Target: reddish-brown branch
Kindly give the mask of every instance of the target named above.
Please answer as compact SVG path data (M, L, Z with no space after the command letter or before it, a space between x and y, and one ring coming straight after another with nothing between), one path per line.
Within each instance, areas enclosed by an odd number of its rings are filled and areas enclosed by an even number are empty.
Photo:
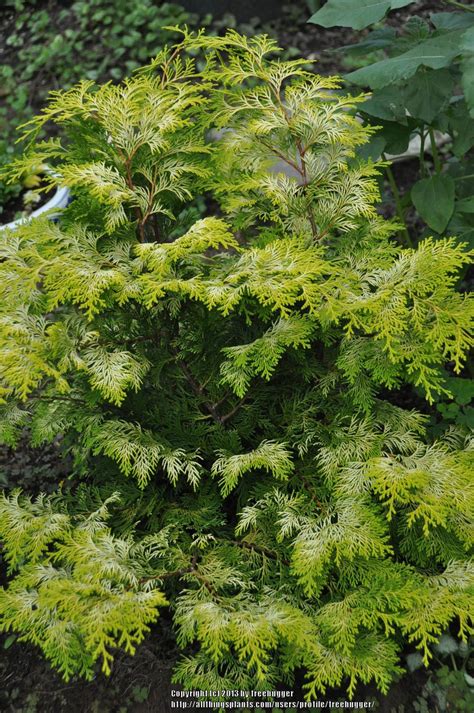
M184 574L191 573L193 567L189 567L167 572L153 575L141 578L139 581L140 585L150 581L168 579L174 577L182 577Z
M213 406L216 410L217 409L223 404L224 404L227 399L231 396L231 392L227 392L223 397L213 404Z
M306 148L303 147L300 138L295 139L298 152L300 158L301 166L296 169L302 177L303 181L303 188L307 188L309 184L305 158ZM277 102L277 104L284 117L289 129L291 121L287 111L281 99L281 92L273 88L273 92ZM312 235L314 240L319 240L317 225L312 208L308 203L307 209Z
M63 401L81 404L82 405L86 405L86 401L82 399L63 395L58 395L53 397L49 397L40 395L35 398L41 401L54 403L58 401Z
M200 581L201 581L206 588L213 596L218 597L219 597L219 595L217 591L210 583L202 574L195 570L192 570L191 573L194 576Z
M259 141L274 154L290 166L296 171L304 178L304 174L302 168L298 164L274 147L267 143L262 139Z
M195 577L204 584L208 591L216 597L219 597L218 593L210 583L197 569L197 559L198 559L196 555L194 555L191 561L190 572Z
M296 143L301 162L302 169L303 183L303 187L307 188L309 184L309 180L307 175L307 171L305 157L305 150L303 147L300 139L296 139ZM309 221L311 226L312 235L314 240L318 240L319 239L317 226L313 211L311 206L308 202L308 209L307 207Z
M230 419L239 411L241 407L248 397L246 394L244 397L242 397L232 410L226 414L221 417L221 422L224 423Z
M203 405L216 423L222 424L222 418L214 406L206 397L204 386L195 378L186 362L178 357L179 355L176 349L171 348L171 351L176 360L177 364L185 376L193 391L202 401Z
M154 199L156 186L156 180L151 180L150 192L147 207L145 213L141 219L139 228L143 239L141 242L144 242L144 233L145 225L148 219L152 213Z
M264 547L243 541L235 540L231 540L230 543L242 548L252 550L257 552L273 560L277 561L281 561L285 566L290 566L290 561L280 558L278 554Z
M144 577L139 580L139 584L144 584L147 582L157 580L162 580L176 577L180 578L187 574L190 574L203 583L210 593L214 596L219 597L218 593L205 576L200 573L197 568L197 557L193 556L190 564L188 567L184 567L177 570Z
M314 492L311 486L306 479L301 473L299 476L305 487L312 501L317 505L320 510L324 510L325 509L323 504L317 497L314 493Z
M139 147L140 146L136 146L129 156L126 156L121 149L117 147L117 151L123 161L126 174L125 179L128 188L134 192L135 188L132 176L131 165L133 158ZM145 238L144 227L142 223L143 217L142 211L140 210L139 206L135 206L134 208L139 234L139 240L141 243L145 242Z

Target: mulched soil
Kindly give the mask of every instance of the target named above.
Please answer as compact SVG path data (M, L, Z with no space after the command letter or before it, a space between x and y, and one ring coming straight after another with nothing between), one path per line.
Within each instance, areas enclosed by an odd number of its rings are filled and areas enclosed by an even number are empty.
M110 677L105 677L99 671L92 681L73 679L67 683L52 669L34 646L15 641L0 657L0 710L4 713L154 713L171 713L171 690L180 688L171 683L172 670L179 656L172 634L170 621L164 619L159 626L154 627L146 641L138 649L134 657L118 652ZM373 686L359 686L353 700L374 702L376 706L372 710L378 713L409 713L414 710L411 705L419 696L429 674L423 669L403 679L402 684L395 682L385 697ZM347 694L344 689L331 689L326 696L320 696L322 701L347 701ZM301 687L298 682L294 688L294 700L304 700ZM10 640L3 634L0 638L0 647ZM435 700L433 706L429 711L436 711Z
M3 207L0 217L0 223L5 224L15 220L21 217L25 211L24 198L24 193L30 189L26 189L16 197L7 202ZM34 204L29 212L36 210L42 206L53 197L56 191L56 187L51 187L41 195L41 199L38 203Z
M140 646L134 657L119 653L110 678L99 674L91 681L73 680L66 682L56 674L33 646L15 642L1 655L0 662L0 710L4 713L143 713L151 711L155 713L168 713L170 709L171 672L177 657L173 639L165 627L155 628L146 643ZM7 641L7 636L1 636L0 647Z

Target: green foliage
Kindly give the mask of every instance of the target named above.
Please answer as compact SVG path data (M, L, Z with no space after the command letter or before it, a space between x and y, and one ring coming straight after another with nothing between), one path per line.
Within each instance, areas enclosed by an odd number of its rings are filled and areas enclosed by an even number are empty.
M423 713L424 710L430 711L426 704L427 700L434 699L439 707L439 711L458 710L461 712L471 710L474 703L474 694L471 688L467 683L463 672L450 670L446 665L438 670L426 685L422 695L419 700L414 702L414 710Z
M48 108L26 127L30 148L7 172L13 182L41 158L55 168L50 182L69 185L75 197L57 224L39 219L0 235L0 390L3 439L13 445L27 425L35 444L60 439L73 460L68 488L34 500L16 492L4 497L0 507L0 531L12 579L0 596L0 626L38 645L67 679L78 672L91 678L98 660L107 674L117 647L133 653L164 605L171 603L177 641L185 652L174 678L189 688L268 688L304 669L307 697L343 683L353 696L358 681L374 681L385 692L398 670L398 650L403 641L414 642L428 662L433 646L451 621L463 639L472 631L472 446L462 426L429 439L424 415L397 407L401 390L419 389L429 401L450 394L444 368L448 360L459 373L471 345L472 302L454 288L469 255L464 243L429 239L407 250L390 239L395 228L376 211L378 164L353 159L374 133L352 117L364 97L347 98L334 91L339 82L312 74L302 60L282 61L269 37L211 37L183 30L183 43L163 50L153 62L117 87L86 82L54 95ZM210 197L208 215L197 221L189 209L194 199ZM62 137L42 142L39 134L48 121L62 129ZM191 58L199 50L207 59L203 69Z
M414 710L420 713L429 713L433 705L441 712L453 710L462 712L471 710L474 703L474 679L469 674L466 669L472 651L468 645L457 642L452 636L444 634L435 647L436 652L449 663L444 663L432 673L423 687L421 694L413 704Z
M442 399L437 399L436 407L445 422L468 426L470 428L474 428L474 409L471 405L474 397L474 381L470 379L451 377L447 377L447 385L454 398L448 401Z
M367 127L379 126L364 154L374 157L401 153L406 150L410 139L419 141L418 174L410 187L398 186L391 168L386 169L397 217L404 226L398 240L407 245L415 245L432 230L439 236L454 235L472 245L474 230L473 214L474 194L472 151L474 144L473 95L474 76L473 51L474 14L469 6L446 2L446 11L432 13L428 20L412 14L402 29L377 25L356 44L343 48L353 62L359 62L359 68L345 76L348 84L368 87L372 93L359 109ZM330 0L310 20L325 27L339 25L360 29L370 26L382 18L388 10L400 7L400 3L380 2L361 3L354 0ZM455 399L444 400L441 394L436 397L438 411L446 422L472 426L472 379L451 377L447 379L454 389ZM420 219L427 227L421 232L416 218ZM462 285L463 290L470 288L468 278ZM444 144L440 148L436 145L442 135ZM466 398L458 397L458 390L464 391Z
M413 0L359 0L357 3L352 0L328 0L321 9L311 17L309 21L326 27L330 27L336 25L351 27L355 29L362 29L373 23L377 22L383 18L388 10L400 8L410 4Z
M3 11L1 23L3 49L0 67L1 100L0 113L0 166L10 161L17 152L15 129L41 108L46 101L50 90L69 87L83 78L116 81L156 55L173 35L164 28L179 23L196 23L197 18L189 14L179 5L171 3L155 3L150 0L138 0L131 5L123 0L76 0L72 3L59 3L17 2ZM9 187L0 181L0 209L19 195L22 183Z
M77 0L65 8L24 6L8 18L6 45L13 49L8 51L2 69L4 78L13 84L13 76L9 69L15 69L15 83L31 83L40 71L48 77L47 87L54 86L55 81L66 87L85 76L91 79L120 79L125 71L131 71L160 51L169 34L164 28L174 22L187 22L191 17L180 6L172 3L163 3L158 6L147 0L140 0L131 8L121 0Z
M441 174L435 174L419 181L413 186L411 194L413 203L419 214L424 219L428 226L437 232L442 233L446 228L453 211L454 202L455 186L453 179L450 176Z
M119 645L131 654L149 630L149 624L158 617L157 608L167 604L163 593L140 584L140 577L147 573L147 562L160 542L160 537L152 537L138 545L129 539L119 539L112 536L104 521L107 516L107 505L115 499L109 497L97 511L75 516L74 521L65 513L55 512L51 502L40 496L35 503L26 498L20 507L16 494L9 500L4 497L0 506L3 540L9 539L22 549L11 548L6 556L12 571L22 569L9 588L1 593L2 627L24 630L23 638L41 646L46 657L68 678L75 672L91 676L91 664L98 658L102 658L104 671L109 672L113 657L109 649ZM9 536L3 528L11 530Z
M421 713L430 713L435 710L444 713L451 711L471 711L474 703L474 678L467 672L472 669L472 646L464 642L460 642L448 633L444 633L434 647L437 663L419 687L414 681L406 681L412 697L406 700L410 707L403 705L390 708L390 713L406 713L411 710ZM418 661L419 655L412 653L407 656L407 662L410 673L416 671L422 663ZM413 684L422 690L418 696L414 693ZM421 683L419 673L416 680Z
M367 124L380 126L376 135L377 151L392 154L403 153L411 136L419 139L419 177L397 206L398 216L403 222L412 204L427 226L439 234L456 234L462 239L472 241L473 227L470 212L473 188L467 177L473 173L471 149L474 144L474 41L474 14L470 6L446 0L446 12L433 12L428 19L413 14L400 30L377 26L357 44L343 48L349 56L358 60L361 66L346 76L348 83L370 88L373 94L361 108ZM331 0L310 20L326 27L340 25L362 29L380 20L388 11L411 3L371 2L361 3L357 0ZM437 132L442 132L446 141L441 150L437 145ZM427 162L426 153L431 153L432 165Z

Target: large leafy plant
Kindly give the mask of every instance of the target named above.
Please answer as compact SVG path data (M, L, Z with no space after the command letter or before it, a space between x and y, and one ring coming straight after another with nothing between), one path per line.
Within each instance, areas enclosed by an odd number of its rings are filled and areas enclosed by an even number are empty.
M400 394L417 385L430 401L445 388L442 366L449 359L460 370L471 341L469 300L452 288L468 256L463 244L427 239L415 250L402 248L390 239L394 228L376 214L378 166L354 158L373 133L351 115L359 101L336 94L337 81L308 73L304 60L282 61L268 37L247 39L231 31L222 39L185 32L182 44L164 51L147 67L119 86L97 86L89 80L54 96L47 110L30 124L31 150L10 169L13 181L40 160L54 165L57 180L69 186L76 197L58 224L39 219L1 236L0 356L3 440L13 445L26 425L34 445L60 437L75 461L70 480L52 496L5 495L0 505L0 530L12 580L0 595L0 625L37 644L66 678L78 673L91 677L98 659L109 673L117 647L133 653L163 607L171 607L177 638L186 653L175 669L175 680L195 689L267 688L304 668L308 697L344 681L352 695L358 680L374 680L385 691L398 668L397 653L405 638L416 643L428 661L431 645L451 621L463 638L469 633L473 575L467 552L472 545L472 457L464 431L452 429L433 442L426 438L424 414L400 407ZM49 120L62 129L65 138L39 142L34 137ZM207 66L199 72L188 53L205 50ZM197 221L193 201L206 197L208 215Z
M345 76L348 83L371 89L371 96L359 109L366 122L380 127L373 138L371 150L372 155L399 154L406 150L410 139L418 137L419 155L419 172L416 180L402 197L389 167L387 171L400 219L404 224L407 209L413 206L430 230L438 234L457 234L461 239L471 241L474 234L474 187L472 153L474 142L474 9L457 1L446 0L439 12L430 13L429 19L413 13L400 29L378 23L388 11L412 5L411 0L387 0L381 3L370 0L329 0L309 21L326 27L347 26L359 30L373 26L360 42L341 49L363 66ZM409 243L418 237L406 228L401 238ZM374 62L374 53L380 55Z

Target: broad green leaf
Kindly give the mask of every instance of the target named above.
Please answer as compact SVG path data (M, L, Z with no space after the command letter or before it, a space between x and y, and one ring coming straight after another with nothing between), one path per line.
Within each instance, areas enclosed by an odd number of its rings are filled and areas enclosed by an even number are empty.
M448 69L431 70L424 68L420 68L404 89L403 92L406 107L412 116L430 123L438 114L448 101L452 93L454 84L452 76Z
M415 74L419 67L424 66L439 69L447 66L460 52L460 41L466 31L458 30L439 36L424 40L408 51L398 56L379 61L371 65L357 70L346 75L346 79L353 83L377 89L411 77Z
M458 417L457 421L460 425L464 425L471 430L474 429L474 407L465 407ZM474 686L474 678L470 676L465 672L464 675L466 681L470 686Z
M396 40L397 36L396 30L391 27L385 27L374 30L368 34L366 38L360 42L347 45L342 45L336 49L340 52L348 52L352 55L356 55L357 56L380 49L386 49L392 46Z
M452 30L466 28L474 25L474 13L442 12L440 13L435 13L431 14L430 19L436 29L441 30Z
M404 32L403 36L398 38L399 48L399 53L403 51L407 51L416 44L429 38L431 33L430 26L426 20L420 16L416 15L410 15L404 24Z
M453 213L454 207L454 181L449 175L434 175L419 181L412 187L411 194L413 203L418 212L427 225L438 233L442 233L446 227Z
M442 654L450 654L454 653L458 651L459 646L454 637L448 634L443 634L440 638L438 642L434 645L434 649L438 652Z
M459 241L468 245L469 249L474 249L474 216L471 214L458 212L457 208L446 229L446 233L450 235L455 235Z
M462 63L462 86L465 98L469 111L470 116L474 118L474 55L465 59Z
M403 101L403 97L399 89L395 87L389 86L373 92L372 96L366 101L359 105L360 110L374 117L386 120L406 123L406 110Z
M452 94L445 106L438 112L433 120L433 124L437 124L436 125L437 130L444 134L449 133L450 120L449 111L451 106L451 102L456 100L456 98L453 99L453 95Z
M385 149L386 145L386 140L381 133L374 134L369 141L357 149L356 154L355 161L361 161L365 162L369 160L376 161L380 159L382 153Z
M387 122L383 121L379 123L381 127L380 133L384 138L386 142L385 150L387 154L396 155L404 153L408 148L412 132L412 128L408 125L404 125L396 122Z
M357 30L362 29L382 19L389 10L403 7L410 4L414 0L329 0L324 6L309 19L309 22L327 27L338 26L350 27Z
M474 195L457 201L455 207L457 212L462 213L466 213L470 214L474 213Z
M423 658L421 653L417 652L413 653L407 655L406 658L407 666L410 672L411 673L423 667Z
M472 170L472 165L468 162L453 157L447 164L447 173L456 181L456 195L460 198L469 198L474 195L474 174Z
M462 157L474 144L474 124L469 115L469 108L465 100L463 99L450 106L449 115L449 126L451 131L455 133L453 145L453 152L456 157Z
M468 55L464 58L461 66L462 70L462 86L465 98L469 111L470 116L474 118L474 27L472 27L463 34L461 50Z
M460 405L469 405L474 398L474 380L472 379L456 377L448 377L446 380L446 385L453 395L456 402Z
M459 158L465 155L467 151L471 149L474 145L474 126L472 127L466 127L465 133L460 133L455 139L453 143L453 152L455 156Z
M464 52L474 52L474 27L470 27L469 29L464 32L461 43L461 50Z

